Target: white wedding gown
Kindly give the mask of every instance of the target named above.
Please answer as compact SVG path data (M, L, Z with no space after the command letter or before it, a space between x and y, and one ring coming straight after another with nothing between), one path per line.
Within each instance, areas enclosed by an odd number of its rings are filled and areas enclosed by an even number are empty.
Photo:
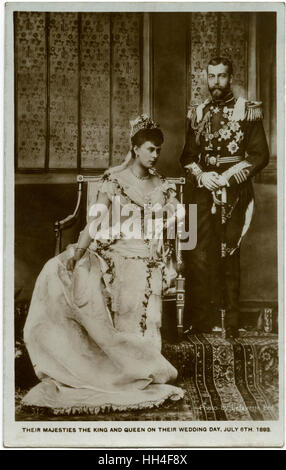
M36 374L41 381L23 399L23 405L51 408L54 413L73 413L78 412L97 413L104 410L122 410L147 408L160 405L167 399L177 400L182 398L184 393L182 389L169 383L176 381L177 371L161 354L161 338L160 334L162 294L167 275L164 261L160 255L150 261L150 246L143 240L129 240L122 238L114 242L92 243L72 273L65 267L75 247L70 246L66 251L48 261L37 279L24 331L24 339ZM101 191L108 194L109 198L118 194L122 206L130 201L142 208L146 201L137 188L131 188L123 182L119 174L105 178ZM166 201L173 190L164 181L148 196L151 202Z

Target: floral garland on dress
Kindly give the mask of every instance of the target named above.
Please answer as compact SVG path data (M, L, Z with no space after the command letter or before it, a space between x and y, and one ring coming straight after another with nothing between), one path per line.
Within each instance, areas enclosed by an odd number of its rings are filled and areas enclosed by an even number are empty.
M134 256L125 258L136 260L142 260L146 262L146 268L147 272L146 277L146 284L144 294L144 299L142 300L143 312L140 321L140 327L143 337L147 328L146 321L147 323L147 307L152 292L151 285L152 269L157 268L161 268L162 274L162 293L167 289L167 276L165 263L162 257L155 260L146 257ZM111 275L110 285L114 282L115 274L115 268L114 263L106 254L105 250L118 240L118 238L109 239L108 243L102 244L97 250L106 262L108 266L107 273ZM118 192L132 204L135 202L130 198L116 178L112 179L110 175L107 171L102 178L103 182L107 181L115 185ZM167 180L154 169L152 173L160 178L164 185ZM165 200L169 197L169 193L173 189L167 188L162 190ZM167 243L169 250L169 256L171 256L173 248L171 249L170 243ZM144 239L145 243L150 246L150 239ZM144 231L144 219L141 217L141 221ZM111 307L110 310L112 313Z

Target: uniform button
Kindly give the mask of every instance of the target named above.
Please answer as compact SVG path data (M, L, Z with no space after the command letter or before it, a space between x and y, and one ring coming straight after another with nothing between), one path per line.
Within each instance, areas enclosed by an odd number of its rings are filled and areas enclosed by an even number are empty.
M220 138L218 138L218 140L220 143L222 139Z
M223 125L226 123L223 121L221 121L220 124Z
M217 150L221 150L221 146L220 148L218 145Z

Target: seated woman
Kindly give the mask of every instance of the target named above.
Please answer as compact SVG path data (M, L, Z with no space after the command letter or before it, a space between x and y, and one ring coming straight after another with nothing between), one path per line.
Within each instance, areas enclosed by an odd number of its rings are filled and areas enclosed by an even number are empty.
M163 134L156 124L145 114L131 123L131 138L132 150L122 165L108 170L103 177L95 207L107 207L105 216L109 220L120 207L120 231L114 236L105 236L103 222L99 230L98 213L93 215L80 235L77 245L68 247L66 251L47 262L37 279L24 331L24 339L36 374L40 381L23 399L24 405L49 408L56 413L69 413L82 412L97 413L106 409L117 410L138 409L155 407L168 399L177 400L183 397L184 390L168 383L176 381L177 371L161 354L161 339L160 335L162 292L168 283L167 255L168 249L162 237L130 237L131 226L138 215L141 226L146 205L151 208L158 204L176 206L175 189L154 170L163 141ZM130 206L134 210L130 216Z

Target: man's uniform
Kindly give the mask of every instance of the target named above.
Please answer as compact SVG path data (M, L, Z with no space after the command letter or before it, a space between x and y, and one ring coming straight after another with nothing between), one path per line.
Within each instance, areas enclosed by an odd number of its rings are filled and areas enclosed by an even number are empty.
M221 277L219 272L220 260L221 226L220 209L214 201L214 194L203 186L201 181L202 173L213 171L224 176L227 183L227 199L226 214L227 218L225 239L226 243L225 280L226 308L226 326L237 328L239 313L239 293L240 275L239 252L240 243L249 226L253 210L253 194L251 178L268 164L269 152L262 122L262 103L250 101L241 98L235 99L231 92L222 100L207 100L201 105L192 107L188 115L190 122L185 146L181 158L181 164L188 172L192 184L186 187L186 203L197 204L198 225L197 244L195 249L186 253L186 263L187 291L189 295L186 301L185 317L186 325L202 331L208 331L219 319L216 314L220 300Z

